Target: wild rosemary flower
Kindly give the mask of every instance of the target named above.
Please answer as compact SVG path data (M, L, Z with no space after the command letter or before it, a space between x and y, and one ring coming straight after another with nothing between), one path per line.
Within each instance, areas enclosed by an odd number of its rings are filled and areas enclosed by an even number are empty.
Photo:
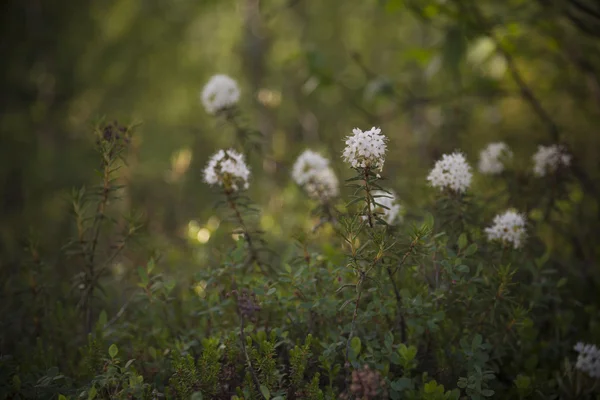
M576 364L576 368L586 373L593 378L600 378L600 349L595 345L590 344L586 344L579 342L573 348L579 353Z
M537 177L543 177L550 173L554 172L560 167L568 167L571 162L571 155L567 153L567 151L565 147L561 145L553 145L547 146L539 145L537 152L533 155L534 173Z
M325 201L335 197L339 194L339 184L338 179L334 172L329 165L329 160L314 151L309 150L305 150L298 158L293 166L292 177L296 183L304 188L310 197L318 200Z
M387 139L385 135L381 134L381 129L373 127L370 131L363 131L357 128L353 129L353 135L348 136L345 141L346 146L343 152L343 157L344 161L350 164L354 168L369 168L373 170L377 170L382 171L385 159L385 155L387 148Z
M478 167L479 171L484 174L500 174L505 168L504 162L513 157L513 154L509 147L503 142L495 142L487 145L487 147L480 152L480 157Z
M227 190L235 191L248 188L249 184L250 171L245 162L244 155L232 149L220 150L211 157L204 171L204 178L205 182L211 185L218 185L223 187Z
M443 189L447 188L457 192L465 192L470 185L472 177L471 168L467 162L465 157L461 152L456 152L451 154L444 154L441 160L438 160L428 176L427 179L433 187Z
M226 75L218 74L211 77L211 78L204 87L200 95L201 101L206 111L210 114L215 114L222 110L233 106L238 102L240 95L240 90L236 81Z
M515 249L520 247L525 237L525 225L526 221L525 216L512 210L507 211L498 215L494 218L492 226L485 228L485 232L489 241L499 240L505 243L511 243Z

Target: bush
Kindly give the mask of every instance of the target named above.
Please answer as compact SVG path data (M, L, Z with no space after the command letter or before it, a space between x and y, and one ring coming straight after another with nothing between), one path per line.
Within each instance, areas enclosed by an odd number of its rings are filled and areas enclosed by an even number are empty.
M435 144L422 140L417 144L437 159L425 171L419 166L432 158L399 150L399 135L387 135L388 126L348 130L345 141L332 146L344 164L342 170L323 152L305 148L285 175L286 188L281 190L279 213L268 213L262 201L279 182L270 171L282 161L269 153L272 142L246 115L237 81L219 73L201 91L201 103L220 128L234 132L236 138L206 160L202 172L206 197L219 196L205 225L192 219L183 231L153 229L153 217L130 210L148 208L130 178L137 127L102 121L93 130L98 183L71 191L68 237L38 237L32 232L13 268L0 270L3 287L0 321L0 397L15 399L315 399L600 399L600 331L597 259L598 174L584 160L585 148L568 144L554 120L522 78L505 43L486 27L476 5L458 2L433 2L415 13L426 22L436 13L465 11L464 24L445 39L451 44L443 60L450 63L456 46L461 47L462 30L487 34L518 87L518 93L548 130L550 141L530 140L518 148L499 141L482 148L476 169L464 151L455 149L464 114L448 110L450 136ZM399 96L384 77L374 76L365 89L377 110L428 102L432 99ZM311 77L324 85L344 88L344 80L325 69L317 51L306 53ZM387 171L398 153L406 155L407 173L401 177ZM340 104L361 109L367 120L383 118L346 98ZM191 154L182 153L183 172L165 178L175 183L190 165ZM475 83L492 94L503 91L485 79ZM369 77L374 74L355 53L356 68ZM410 3L388 1L386 8L409 7Z

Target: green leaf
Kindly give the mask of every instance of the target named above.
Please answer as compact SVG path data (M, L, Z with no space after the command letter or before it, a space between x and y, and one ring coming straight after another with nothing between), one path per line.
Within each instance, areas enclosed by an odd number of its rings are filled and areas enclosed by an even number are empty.
M414 384L412 379L403 377L391 382L391 386L394 391L400 392L408 389L412 390L414 386Z
M468 266L463 264L461 265L460 265L456 268L457 270L458 271L462 273L468 273L470 270Z
M271 396L270 397L270 392L268 388L264 385L261 385L260 388L260 390L262 394L265 398L267 400L269 400Z
M404 361L410 362L411 361L416 357L417 352L417 348L413 346L408 346L408 347L404 344L400 344L398 348L398 352Z
M569 280L565 277L562 278L557 282L556 287L559 288L565 285L568 281Z
M88 392L88 400L92 400L96 397L97 393L95 386L92 386Z
M99 316L98 320L97 325L99 328L103 328L107 323L107 314L105 310L102 310Z
M495 391L490 389L483 389L481 393L482 393L482 395L486 397L490 397L494 395Z
M467 244L467 237L466 233L462 233L459 237L457 242L459 250L462 250Z
M152 346L151 345L148 349L148 351L150 355L153 359L156 359L157 357L157 350Z
M139 266L138 269L138 274L140 278L141 282L144 286L144 287L148 285L149 281L148 273L147 272L145 268L141 266Z
M21 389L21 381L18 375L16 373L13 377L12 381L13 387L16 391L20 391Z
M483 340L482 336L480 334L476 334L472 342L472 348L473 350L477 350L482 344Z
M360 338L356 336L355 336L351 339L350 346L355 355L358 356L360 353L362 346L362 344Z
M456 26L451 28L450 28L446 34L446 39L442 50L444 63L449 70L454 73L458 71L460 64L466 53L467 47L467 41L461 26Z
M276 288L274 287L273 287L269 289L266 294L268 296L274 294L276 292Z
M444 392L444 386L442 385L438 385L438 383L434 380L431 381L426 383L424 387L424 393L429 394L435 394L433 393L443 394Z
M424 223L425 226L423 227L433 228L434 224L434 217L431 213L427 213L425 216Z
M148 261L147 266L147 273L150 274L151 274L154 269L156 264L155 265L155 260L152 258Z
M467 256L471 256L472 255L476 252L478 248L476 244L474 243L473 243L466 249L465 253Z
M67 400L67 399L64 395L60 394L58 396L58 400Z
M109 348L109 350L108 351L111 358L115 358L118 353L118 347L114 344L112 344Z
M519 374L521 375L518 375L514 382L517 388L522 390L525 389L529 389L531 386L531 378L527 376L523 375Z
M201 392L195 392L191 395L190 400L203 400L203 396Z

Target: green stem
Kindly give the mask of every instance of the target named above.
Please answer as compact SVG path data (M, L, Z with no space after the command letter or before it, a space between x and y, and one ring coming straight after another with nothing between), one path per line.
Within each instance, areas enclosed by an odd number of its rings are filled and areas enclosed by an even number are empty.
M370 227L373 228L373 218L371 208L371 195L370 193L371 189L369 183L369 168L365 168L364 171L364 180L365 184L364 188L366 195L366 207L368 222Z
M224 192L229 206L232 210L236 218L242 229L244 238L248 246L250 258L248 262L250 263L254 262L258 265L262 272L266 275L265 268L258 255L258 251L255 246L252 238L247 228L244 220L242 215L237 206L232 195L233 193L232 191L226 189Z

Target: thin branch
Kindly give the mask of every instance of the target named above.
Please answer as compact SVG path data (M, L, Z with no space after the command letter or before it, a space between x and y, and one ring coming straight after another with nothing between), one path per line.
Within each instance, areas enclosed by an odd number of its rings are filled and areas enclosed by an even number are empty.
M467 13L470 11L482 28L496 44L498 50L503 56L514 80L519 87L522 98L527 102L546 126L550 135L555 142L560 142L560 131L558 126L554 121L550 114L546 111L525 81L516 65L514 58L492 31L480 11L474 3L466 3L472 6L468 7L460 0L455 0L462 10ZM574 174L580 181L583 187L588 191L593 194L597 193L595 185L591 179L579 165L575 164L570 167Z
M356 327L356 321L358 314L359 305L362 293L362 285L364 278L361 276L360 280L357 286L357 296L355 302L355 308L353 313L353 317L351 325L351 329L347 340L345 354L345 358L347 366L349 367L349 359L350 343L355 331Z
M244 238L248 246L250 257L248 261L249 263L256 262L256 263L264 274L266 275L266 271L263 264L260 259L258 255L258 251L255 246L254 242L247 228L244 220L236 204L232 195L233 194L231 190L224 190L225 195L229 206L233 211L237 221L241 226Z
M407 338L407 328L405 319L404 314L402 311L402 298L396 283L393 277L392 271L389 265L386 269L391 283L392 283L393 288L396 299L397 304L397 308L398 320L400 325L401 335L401 342L406 344Z
M557 125L547 111L543 107L538 99L525 81L520 72L512 55L489 27L489 25L475 4L471 4L470 8L464 5L462 1L458 0L459 7L464 11L469 12L469 8L472 14L483 29L494 42L498 50L506 60L510 72L513 79L519 88L522 98L529 104L532 109L544 123L547 127L549 132L554 140L558 142L560 138L559 130Z
M587 5L582 3L577 0L570 0L570 3L576 8L580 10L580 11L597 19L600 19L600 11L594 9Z
M369 168L365 168L364 171L364 188L366 196L366 207L368 222L370 227L373 228L373 219L371 207L371 191L369 183Z
M131 303L133 299L136 294L136 292L134 292L129 298L122 306L112 319L110 320L103 326L103 330L105 330L117 321L125 312Z
M240 334L242 346L243 351L246 359L247 365L254 383L258 392L264 399L264 396L259 388L261 387L260 382L253 368L251 360L247 351L245 343L246 343L246 339L244 331L244 318L242 313L240 310Z
M87 284L90 288L86 288L84 304L85 308L85 328L88 333L92 331L93 318L92 300L94 293L96 282L95 259L97 246L103 221L105 217L105 211L109 198L110 186L111 182L110 177L111 173L110 166L110 160L103 159L103 178L102 197L97 207L92 226L92 237L90 250L87 254L87 259L88 277Z

